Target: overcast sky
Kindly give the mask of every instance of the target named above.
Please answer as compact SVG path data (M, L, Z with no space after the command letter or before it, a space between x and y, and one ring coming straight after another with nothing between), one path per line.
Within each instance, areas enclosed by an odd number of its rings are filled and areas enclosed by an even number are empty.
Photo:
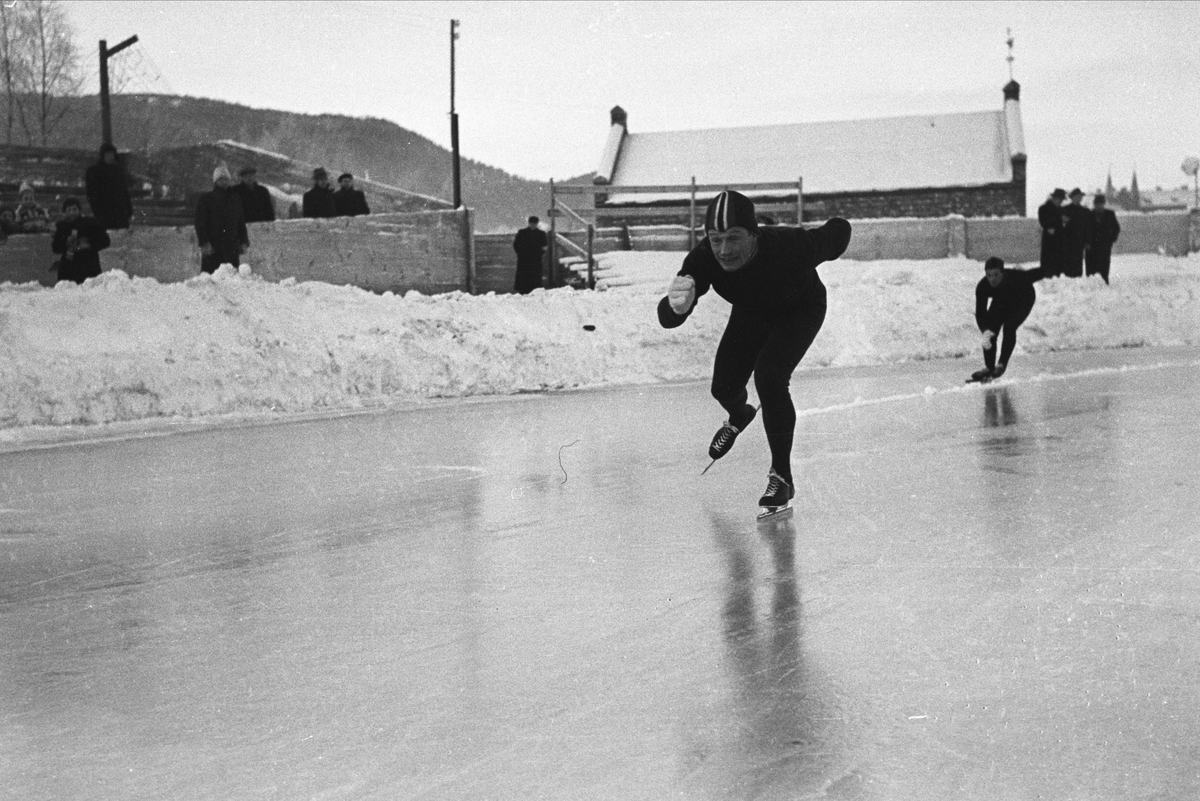
M1021 85L1032 209L1054 186L1100 188L1110 167L1116 186L1127 185L1136 166L1141 189L1189 183L1179 166L1186 156L1200 154L1200 2L871 3L469 2L72 2L66 6L94 75L98 39L113 45L136 33L140 42L121 55L137 79L131 89L220 99L259 108L385 118L449 148L450 19L462 21L456 56L456 98L462 154L526 178L561 179L592 171L597 166L613 104L628 111L630 131L641 132L1001 109L1008 75L1006 28L1015 36L1013 74Z

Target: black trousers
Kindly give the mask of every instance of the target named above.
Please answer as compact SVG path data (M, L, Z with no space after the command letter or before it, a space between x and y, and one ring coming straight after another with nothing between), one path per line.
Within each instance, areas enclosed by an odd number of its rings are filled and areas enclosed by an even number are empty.
M1087 250L1085 258L1086 262L1086 270L1088 275L1098 274L1102 277L1106 284L1109 283L1109 271L1111 259L1111 246L1105 248L1094 245Z
M212 274L223 264L227 263L236 267L240 265L240 254L236 251L229 253L225 253L215 252L211 255L202 255L201 266L202 272Z
M813 342L823 323L827 307L826 292L823 285L818 284L818 289L801 309L785 313L767 313L734 306L716 353L712 382L712 395L730 415L732 420L741 419L748 396L747 386L752 373L760 402L763 423L772 457L772 468L791 483L790 457L796 420L796 415L789 388L791 376Z
M986 329L997 333L992 347L984 350L984 364L989 370L996 366L996 345L1000 342L1000 355L999 362L1006 366L1015 347L1018 327L1027 319L1034 305L1034 300L1016 306L998 308L994 306L988 310L985 319Z

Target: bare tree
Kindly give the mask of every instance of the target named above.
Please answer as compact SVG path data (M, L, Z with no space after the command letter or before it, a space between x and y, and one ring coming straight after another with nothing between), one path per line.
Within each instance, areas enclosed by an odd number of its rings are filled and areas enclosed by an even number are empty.
M65 98L79 94L84 82L79 53L74 42L73 32L62 4L56 0L26 0L18 5L25 20L21 27L25 44L26 64L20 72L24 77L22 91L16 104L19 120L29 145L40 139L41 146L46 146L54 129L71 107Z
M26 16L23 12L25 7L0 1L0 78L4 95L3 99L5 115L5 144L12 144L13 131L17 116L17 108L21 94L28 82L24 71L28 62L27 55Z

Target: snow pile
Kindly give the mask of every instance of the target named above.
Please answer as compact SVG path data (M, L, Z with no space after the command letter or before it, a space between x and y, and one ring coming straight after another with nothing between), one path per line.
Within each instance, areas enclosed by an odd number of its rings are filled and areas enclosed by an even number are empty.
M314 282L271 283L231 266L181 283L166 284L113 271L79 286L3 285L0 289L0 430L159 418L298 413L354 409L439 398L707 377L729 306L710 292L685 326L668 331L658 327L655 307L682 258L682 253L607 253L596 272L604 291L542 290L528 296L383 294ZM973 321L973 287L983 272L975 261L954 259L933 261L834 262L820 268L831 295L827 321L803 366L856 365L976 354L978 338ZM1195 260L1144 255L1114 258L1112 287L1097 280L1050 279L1038 285L1039 303L1023 329L1019 348L1027 351L1196 343L1200 337L1200 283Z

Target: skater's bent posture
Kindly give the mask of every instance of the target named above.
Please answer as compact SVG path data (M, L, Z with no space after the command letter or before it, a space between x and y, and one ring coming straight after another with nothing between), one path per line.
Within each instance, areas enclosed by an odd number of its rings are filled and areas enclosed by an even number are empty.
M1016 331L1029 315L1036 301L1036 294L1033 284L1046 276L1045 268L1026 270L1005 269L1003 259L992 256L985 261L985 277L979 281L975 291L976 299L975 319L983 337L983 353L985 369L971 375L974 380L997 378L1003 375L1016 343ZM996 346L1002 332L1003 338L997 362Z
M838 258L845 250L852 234L849 222L835 217L811 232L798 227L758 228L753 202L736 191L724 191L709 204L705 220L706 238L689 252L658 308L659 323L668 329L681 325L693 311L696 300L712 288L733 307L715 356L711 392L729 416L712 440L708 456L715 460L724 456L756 414L756 408L748 403L747 384L753 372L771 456L767 490L758 503L763 507L785 506L795 493L790 461L796 415L789 391L790 377L816 337L826 315L826 290L815 269L820 263Z

